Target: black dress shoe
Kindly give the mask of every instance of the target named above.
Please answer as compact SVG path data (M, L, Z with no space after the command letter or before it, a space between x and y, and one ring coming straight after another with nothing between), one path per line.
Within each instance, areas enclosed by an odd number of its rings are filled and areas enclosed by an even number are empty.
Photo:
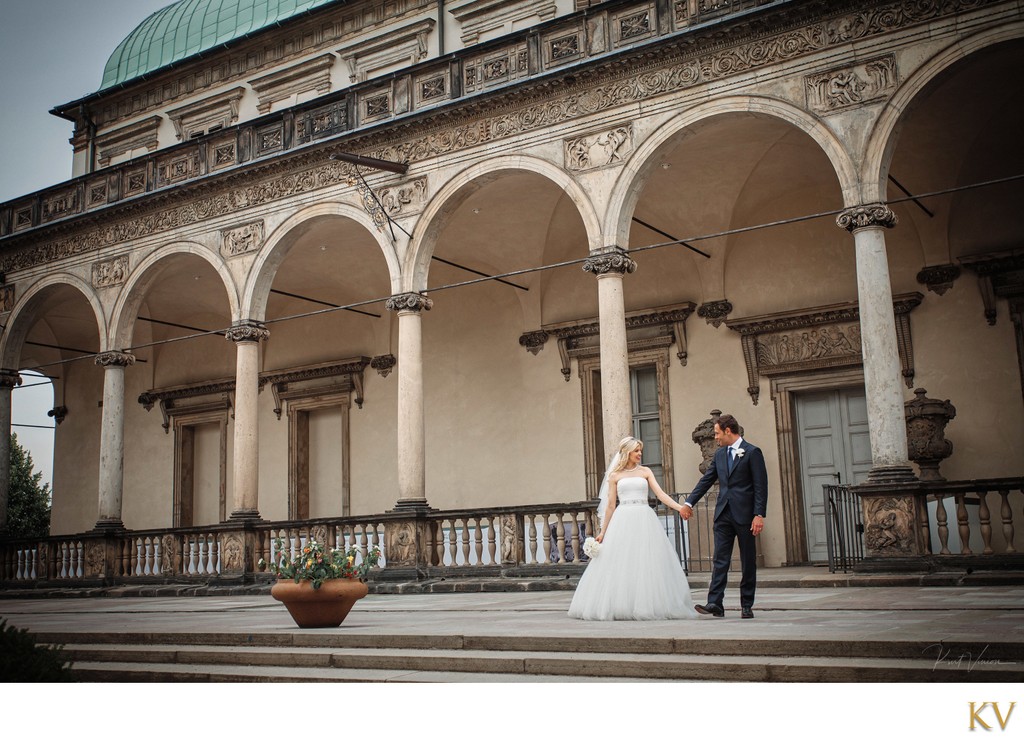
M695 611L701 614L710 615L717 617L724 617L724 610L721 606L709 603L706 605L695 605Z
M741 607L741 619L752 619L754 616L751 607Z

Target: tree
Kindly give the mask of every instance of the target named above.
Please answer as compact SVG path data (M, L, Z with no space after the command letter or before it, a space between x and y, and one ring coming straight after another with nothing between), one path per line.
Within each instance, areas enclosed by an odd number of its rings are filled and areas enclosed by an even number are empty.
M12 433L10 440L10 473L7 520L7 535L14 537L45 536L49 535L51 500L49 484L41 484L42 472L34 472L34 466L31 454L19 444L16 433Z

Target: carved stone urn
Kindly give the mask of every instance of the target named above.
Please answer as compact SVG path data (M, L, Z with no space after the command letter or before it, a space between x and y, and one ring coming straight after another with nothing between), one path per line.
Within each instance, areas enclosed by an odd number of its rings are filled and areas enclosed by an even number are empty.
M316 628L337 627L342 623L356 602L367 595L369 589L365 583L357 579L338 578L325 580L318 589L313 589L310 581L304 580L297 582L290 579L279 579L270 590L273 598L283 603L299 628Z
M919 466L920 481L945 481L938 469L939 463L953 453L953 444L943 436L945 427L955 416L957 412L948 399L944 401L926 397L926 389L919 388L914 391L915 398L905 402L905 413L908 441L908 458Z
M692 433L692 441L699 446L701 450L702 460L698 468L702 474L706 472L718 447L714 437L714 423L720 417L722 412L716 409L711 412L711 417L705 420L698 425Z

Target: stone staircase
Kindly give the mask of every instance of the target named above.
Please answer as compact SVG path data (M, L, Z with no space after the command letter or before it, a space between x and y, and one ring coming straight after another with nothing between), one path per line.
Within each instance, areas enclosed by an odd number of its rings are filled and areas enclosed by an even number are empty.
M119 633L39 633L39 642L61 644L79 679L87 681L146 682L543 682L656 680L774 682L1024 682L1024 643L993 643L980 648L977 643L862 640L855 641L775 638L770 640L638 638L591 638L556 636L363 635L321 631L300 631L293 633L258 634L159 632Z

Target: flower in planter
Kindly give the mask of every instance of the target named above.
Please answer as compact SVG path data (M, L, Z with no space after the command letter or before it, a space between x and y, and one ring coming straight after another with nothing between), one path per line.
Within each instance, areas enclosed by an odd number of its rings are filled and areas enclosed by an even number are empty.
M369 550L358 564L359 550L355 548L326 550L319 542L312 540L302 547L299 554L293 558L284 548L284 542L277 538L273 557L268 568L282 578L290 578L297 583L304 580L310 581L313 589L319 589L323 581L331 579L365 579L370 569L376 565L380 557L380 550L376 546ZM268 566L266 560L260 559L259 567L265 570Z

